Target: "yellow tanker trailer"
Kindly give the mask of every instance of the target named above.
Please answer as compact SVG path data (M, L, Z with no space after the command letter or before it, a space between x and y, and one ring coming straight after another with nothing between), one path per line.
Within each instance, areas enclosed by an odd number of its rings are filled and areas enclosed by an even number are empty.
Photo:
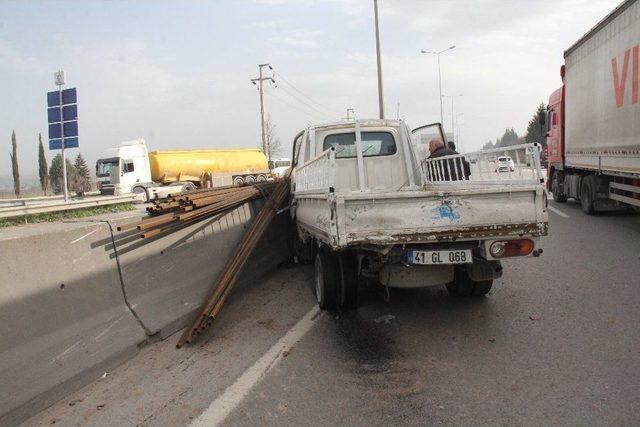
M219 187L218 186L266 181L270 175L265 155L259 149L180 150L148 152L144 139L122 142L116 147L105 151L104 156L96 162L96 174L101 194L121 194L138 193L146 200L163 197L172 193L190 191L203 186Z
M200 186L210 180L214 186L234 184L240 184L247 182L266 181L268 176L267 159L260 149L220 149L218 150L185 150L155 151L149 152L149 161L152 181L166 184L178 182L192 182Z

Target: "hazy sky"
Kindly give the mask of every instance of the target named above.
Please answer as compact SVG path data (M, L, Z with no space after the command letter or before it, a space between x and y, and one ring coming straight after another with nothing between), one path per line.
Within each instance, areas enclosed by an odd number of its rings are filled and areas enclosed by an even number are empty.
M288 147L293 136L308 124L345 117L347 107L354 108L358 117L377 117L377 97L372 0L138 1L0 1L0 80L3 84L0 111L0 175L10 174L10 133L16 129L21 173L36 173L38 131L46 138L46 91L54 90L53 71L66 69L69 86L78 87L80 126L80 150L93 166L101 151L123 140L145 137L150 149L260 146L258 94L249 80L257 76L257 63L271 62L279 86L266 88L266 107L277 127L277 134ZM413 126L440 120L436 56L419 54L420 50L441 50L455 44L457 48L442 55L443 93L464 95L456 99L455 112L460 114L461 140L465 150L475 149L512 126L521 134L538 103L561 84L559 74L563 51L616 6L619 0L456 1L380 0L383 71L387 116L396 118L398 101L401 115ZM444 99L444 125L451 130L451 102Z

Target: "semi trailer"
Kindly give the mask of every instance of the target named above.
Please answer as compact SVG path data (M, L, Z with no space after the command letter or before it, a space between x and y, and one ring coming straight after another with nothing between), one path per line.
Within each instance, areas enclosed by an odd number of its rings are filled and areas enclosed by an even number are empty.
M560 70L563 85L551 94L546 114L540 117L540 121L547 129L548 161L548 175L547 184L556 202L562 203L571 198L579 201L583 211L588 214L605 210L631 206L637 209L640 205L640 114L639 91L640 57L640 0L626 0L564 52L565 63Z
M107 150L104 155L96 164L96 175L101 193L115 195L138 193L146 201L167 196L172 193L192 191L197 188L207 186L240 185L246 183L266 181L270 176L266 158L262 151L257 149L184 150L154 151L149 152L144 139L121 142L117 147Z

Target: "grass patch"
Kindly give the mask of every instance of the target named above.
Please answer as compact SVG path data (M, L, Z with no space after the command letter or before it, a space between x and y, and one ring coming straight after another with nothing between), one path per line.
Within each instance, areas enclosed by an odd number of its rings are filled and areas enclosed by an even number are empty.
M8 218L0 218L0 227L17 226L32 223L52 222L86 217L110 213L114 213L130 211L136 209L132 203L121 203L111 205L83 208L76 209L65 211L60 211L48 213L44 213Z

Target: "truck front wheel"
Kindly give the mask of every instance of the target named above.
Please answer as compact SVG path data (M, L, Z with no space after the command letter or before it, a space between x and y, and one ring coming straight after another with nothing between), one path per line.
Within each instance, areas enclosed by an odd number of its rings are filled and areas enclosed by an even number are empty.
M332 252L324 250L318 250L315 259L315 292L317 301L320 309L327 310L331 310L335 309L337 303L338 275L339 264L337 256Z
M149 195L148 191L145 187L139 186L135 186L137 187L133 187L132 192L140 197L143 203L147 203L149 200Z
M552 191L554 200L559 203L564 203L568 200L565 194L561 192L560 187L560 183L559 181L561 177L560 177L558 172L553 173L552 184Z

